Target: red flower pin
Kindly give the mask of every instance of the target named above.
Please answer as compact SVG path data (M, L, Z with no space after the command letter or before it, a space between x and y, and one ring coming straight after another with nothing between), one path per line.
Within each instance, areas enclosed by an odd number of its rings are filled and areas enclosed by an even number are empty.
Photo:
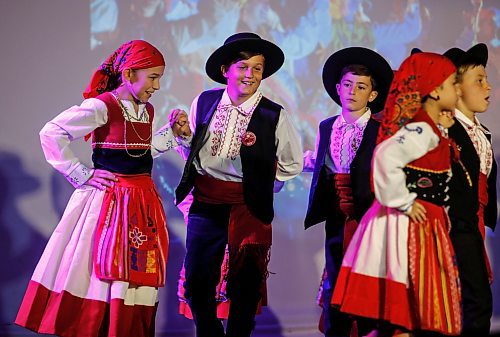
M247 146L251 146L255 144L256 140L256 135L252 132L248 131L243 135L242 140L243 145Z

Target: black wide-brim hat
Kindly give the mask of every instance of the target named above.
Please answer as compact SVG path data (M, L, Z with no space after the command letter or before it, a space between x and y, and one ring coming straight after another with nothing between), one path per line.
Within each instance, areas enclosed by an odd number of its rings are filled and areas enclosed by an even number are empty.
M473 64L486 66L488 59L488 51L487 46L483 43L478 43L466 51L455 47L448 50L443 54L445 56L452 61L457 68L465 64Z
M340 83L341 72L344 67L350 65L358 64L366 66L370 71L376 83L376 90L378 93L376 99L368 104L374 114L383 110L393 76L393 71L387 61L379 54L372 50L362 47L349 47L340 50L331 55L327 60L323 68L322 78L324 86L328 94L337 104L341 106L341 101L336 88L336 84Z
M222 84L227 84L227 79L222 75L221 66L228 63L238 52L247 51L260 53L264 56L265 60L263 75L263 79L268 77L280 69L284 62L285 57L283 52L278 46L271 42L263 39L257 34L249 32L241 32L230 36L225 40L224 44L213 52L207 60L205 67L207 75L213 80Z

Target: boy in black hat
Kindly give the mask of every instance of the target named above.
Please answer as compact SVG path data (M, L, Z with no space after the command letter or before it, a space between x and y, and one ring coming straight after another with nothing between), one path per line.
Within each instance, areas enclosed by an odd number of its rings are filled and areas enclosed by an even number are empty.
M330 306L331 298L344 253L361 217L370 206L373 200L373 194L370 187L370 174L372 154L375 147L380 122L374 118L374 114L382 110L393 75L391 67L383 57L370 49L359 47L351 47L338 51L329 57L323 69L323 83L327 92L334 101L342 107L341 115L328 118L320 123L315 153L305 155L305 171L313 171L308 208L305 220L306 229L325 220L326 239L325 244L326 270L322 287L323 323L320 329L328 336L348 336L352 325L352 320L335 308Z
M463 336L488 336L492 314L492 293L490 287L492 276L490 266L484 245L485 225L494 230L497 220L496 187L497 167L491 145L491 134L477 119L476 114L485 112L488 107L491 87L487 80L486 67L488 56L486 44L480 43L465 51L455 47L444 53L457 67L457 85L459 98L455 112L455 123L449 130L449 136L456 142L460 155L460 162L453 162L449 193L450 199L450 207L448 213L452 224L450 236L456 253L461 284L463 308Z
M231 36L207 59L206 72L212 80L227 85L226 89L216 89L203 92L193 101L189 119L194 133L190 151L181 181L176 190L176 203L181 202L193 188L194 200L189 212L187 229L185 268L185 296L192 311L198 337L241 337L250 336L255 324L254 319L259 302L265 294L265 284L271 244L271 223L274 216L273 205L273 189L275 181L286 181L301 173L303 164L301 142L282 106L264 97L259 90L261 80L271 75L281 67L285 57L279 47L253 33L239 33ZM229 247L229 270L227 292L231 302L226 333L216 314L215 289L218 282L226 243Z

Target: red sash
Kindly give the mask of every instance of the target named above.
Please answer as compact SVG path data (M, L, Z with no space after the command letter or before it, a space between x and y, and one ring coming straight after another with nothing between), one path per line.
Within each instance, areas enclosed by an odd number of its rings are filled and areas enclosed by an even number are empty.
M356 230L358 223L354 217L354 206L352 193L351 182L350 174L340 174L338 173L334 175L334 186L337 194L338 200L338 207L343 214L345 215L344 230L343 251L345 252Z
M272 241L272 225L264 223L253 215L244 201L243 188L243 184L239 182L231 182L219 180L205 175L197 175L193 192L194 199L205 203L218 204L231 204L228 228L229 266L228 278L229 282L238 272L238 271L248 258L257 261L258 270L262 278L261 292L263 305L267 302L266 280L268 276L267 268L270 257L270 249Z
M485 174L481 173L479 174L478 189L478 194L479 206L477 216L478 214L478 227L482 237L485 241L485 233L484 210L488 202L488 186L487 181L488 177ZM493 279L493 274L489 260L486 250L486 247L482 247L484 248L484 257L490 283L492 283Z

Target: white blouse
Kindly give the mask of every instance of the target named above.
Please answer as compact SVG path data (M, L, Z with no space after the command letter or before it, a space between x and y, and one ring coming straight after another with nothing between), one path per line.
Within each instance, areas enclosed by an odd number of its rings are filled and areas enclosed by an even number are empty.
M242 137L246 131L254 110L262 98L262 94L259 90L251 97L239 106L233 106L225 88L221 99L210 123L206 141L194 163L198 173L211 176L219 180L241 182L243 177L242 167L240 155L240 148L242 144ZM283 109L280 114L275 134L277 150L277 169L276 180L285 181L291 179L300 173L303 167L302 150L300 139L287 113ZM192 102L189 118L191 128L194 132L196 125L196 120L198 96Z
M416 122L408 124L391 137L378 144L374 153L372 169L375 196L379 203L385 206L398 209L405 212L412 206L417 196L416 192L410 192L406 185L406 176L403 169L407 164L421 157L438 146L439 142L439 138L430 125L424 122Z
M77 188L84 184L92 176L93 171L80 162L68 145L73 141L83 137L107 123L108 116L106 104L100 100L95 98L91 98L83 101L80 106L76 105L64 111L46 124L40 132L40 138L43 152L48 163L64 175L73 186ZM174 136L170 126L167 124L154 135L152 141L151 152L154 157L176 146L180 143L188 145L190 139L185 140ZM122 100L122 102L129 112L130 118L123 116L128 120L132 119L135 122L149 122L149 117L145 104L140 104L137 113L135 110L131 101L126 100Z

